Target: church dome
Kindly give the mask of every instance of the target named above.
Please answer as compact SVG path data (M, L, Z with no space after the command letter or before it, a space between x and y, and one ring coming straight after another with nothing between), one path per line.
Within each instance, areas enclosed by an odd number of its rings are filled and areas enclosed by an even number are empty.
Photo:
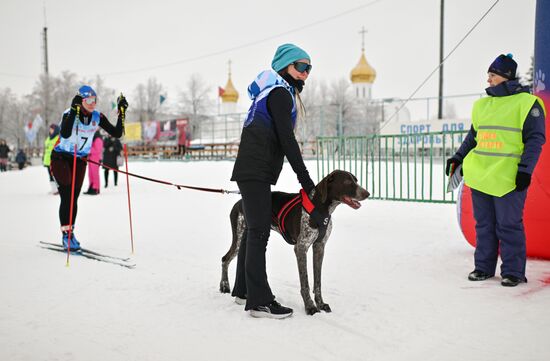
M223 93L221 96L222 100L222 102L231 102L235 103L238 101L239 95L233 84L231 79L231 75L229 73L229 77Z
M352 83L373 83L376 77L376 71L370 65L367 61L363 50L360 59L358 63L352 70L350 76Z

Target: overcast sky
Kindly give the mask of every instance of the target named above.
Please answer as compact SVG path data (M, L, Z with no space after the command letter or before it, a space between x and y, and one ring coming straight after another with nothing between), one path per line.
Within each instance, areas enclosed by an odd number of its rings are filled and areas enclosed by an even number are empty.
M250 1L241 0L215 1L134 0L130 1L103 0L85 1L53 0L0 0L0 88L8 87L20 95L30 93L42 68L41 34L44 21L44 3L47 17L50 74L57 75L65 69L90 79L100 73L109 87L131 94L138 83L145 83L149 77L155 77L165 86L169 98L173 99L191 74L199 73L210 87L214 98L218 84L224 86L227 79L227 60L232 59L233 82L240 93L239 108L248 108L246 87L260 70L268 68L276 47L284 42L292 42L304 48L312 57L313 70L309 79L331 81L348 76L360 57L361 43L360 29L364 26L368 32L365 38L366 58L378 73L373 88L373 98L408 97L438 64L439 50L439 22L440 0L351 0L329 1L308 0ZM486 86L486 72L489 64L500 53L512 52L522 73L527 72L534 49L535 0L501 0L445 64L445 94L481 93ZM449 52L496 0L446 0L445 5L445 55ZM417 96L437 96L437 73Z

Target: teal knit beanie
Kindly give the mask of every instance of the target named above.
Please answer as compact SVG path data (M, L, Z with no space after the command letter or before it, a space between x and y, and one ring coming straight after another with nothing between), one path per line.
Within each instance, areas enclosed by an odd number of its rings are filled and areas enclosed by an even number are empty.
M293 44L286 43L280 46L277 49L271 64L272 68L277 72L285 68L296 61L302 59L307 59L311 62L310 56L302 49Z

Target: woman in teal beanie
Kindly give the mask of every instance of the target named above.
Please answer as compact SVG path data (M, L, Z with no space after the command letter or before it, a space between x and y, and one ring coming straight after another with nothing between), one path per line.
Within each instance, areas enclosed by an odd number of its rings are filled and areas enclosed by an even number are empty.
M302 49L292 44L284 44L278 47L271 64L272 69L261 72L247 89L252 103L243 127L239 149L231 180L236 181L241 193L247 230L241 242L239 250L235 284L232 293L237 303L246 303L245 309L254 317L284 318L292 315L292 310L279 304L272 293L267 280L265 254L270 232L272 206L271 185L275 185L282 169L284 157L288 160L302 187L309 194L314 188L314 184L305 165L294 133L294 129L298 115L304 112L299 94L302 90L312 68L310 56ZM328 211L315 210L311 215L317 225L322 227L324 221L328 219Z

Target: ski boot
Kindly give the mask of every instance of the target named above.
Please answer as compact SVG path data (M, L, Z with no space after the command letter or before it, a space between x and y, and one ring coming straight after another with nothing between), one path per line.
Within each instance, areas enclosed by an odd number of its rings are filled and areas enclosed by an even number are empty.
M69 247L69 230L68 226L63 226L62 229L62 241L63 247L66 251ZM72 233L71 231L70 248L71 251L76 251L80 250L80 244L78 240L77 240L73 231Z

